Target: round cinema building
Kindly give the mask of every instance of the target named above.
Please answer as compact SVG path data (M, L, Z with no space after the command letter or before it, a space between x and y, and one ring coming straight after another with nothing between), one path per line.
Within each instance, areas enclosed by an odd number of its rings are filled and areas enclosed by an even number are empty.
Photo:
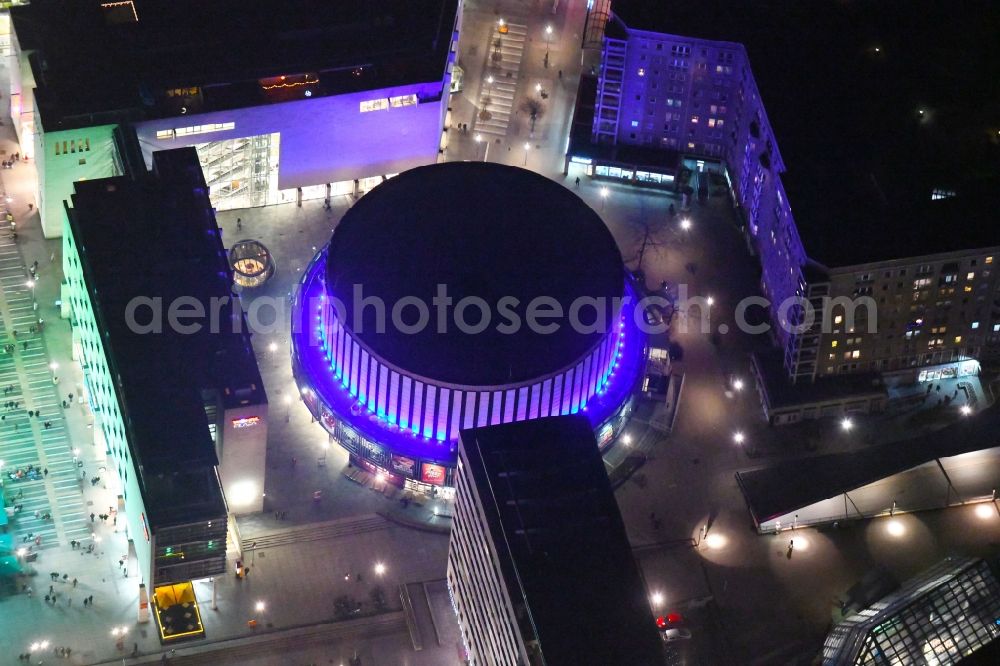
M292 321L293 373L304 403L336 444L346 449L355 464L397 485L424 491L450 489L461 429L581 412L589 417L602 450L612 446L630 416L646 356L646 341L636 322L636 293L614 240L599 216L570 190L531 171L491 163L455 162L411 169L372 189L346 213L326 247L312 260L295 295Z

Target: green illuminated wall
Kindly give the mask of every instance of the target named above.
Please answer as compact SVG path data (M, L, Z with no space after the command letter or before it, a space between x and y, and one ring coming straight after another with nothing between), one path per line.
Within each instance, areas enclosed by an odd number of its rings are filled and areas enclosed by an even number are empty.
M124 492L128 534L135 547L142 582L150 585L152 560L149 527L145 508L138 483L139 479L126 437L125 427L119 407L119 398L108 366L106 354L98 328L88 290L81 267L77 245L68 222L64 206L62 210L63 266L64 276L63 299L69 301L74 352L83 366L90 406L104 439Z
M39 180L39 207L44 235L48 238L58 237L63 232L64 212L64 202L71 199L74 182L114 176L122 174L121 164L113 137L114 125L103 125L76 130L36 133L35 159Z

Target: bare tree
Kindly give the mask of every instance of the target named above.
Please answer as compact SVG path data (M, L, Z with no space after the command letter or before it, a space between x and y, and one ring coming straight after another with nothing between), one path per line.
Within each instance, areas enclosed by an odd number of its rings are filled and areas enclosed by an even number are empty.
M545 104L539 98L525 98L519 107L519 110L525 113L529 116L531 123L530 132L534 132L537 119L543 116L545 112Z

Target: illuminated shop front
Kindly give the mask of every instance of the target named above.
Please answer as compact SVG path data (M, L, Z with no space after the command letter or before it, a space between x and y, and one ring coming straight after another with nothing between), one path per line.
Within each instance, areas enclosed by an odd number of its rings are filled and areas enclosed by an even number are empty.
M293 372L305 405L335 441L362 467L392 483L425 489L452 487L458 436L462 429L579 412L587 413L603 450L610 447L627 422L633 407L632 397L645 360L645 339L636 326L636 294L604 225L574 194L526 171L501 166L454 163L410 171L376 189L352 209L328 246L316 256L305 273L293 307ZM553 210L496 212L514 218L522 213L520 223L483 220L455 245L455 256L440 247L426 255L411 243L413 269L430 281L438 268L452 276L451 259L461 262L467 252L476 255L478 244L495 242L494 234L525 234L527 245L538 241L529 232L536 217L559 215L574 226L580 254L593 253L599 268L609 267L611 274L580 278L584 286L619 294L626 300L603 333L582 337L569 330L552 338L526 333L513 342L454 333L411 342L401 337L391 341L355 332L349 316L342 321L334 302L346 294L338 270L389 298L397 285L381 279L378 256L353 244L356 239L373 235L366 225L378 223L391 236L397 196L401 202L426 188L454 192L454 179L462 181L464 196L423 207L431 222L418 221L429 246L444 228L453 229L449 215L464 215L463 202L473 203L481 179L503 182L522 191L551 197ZM530 266L548 255L542 241L536 259L520 245L496 261L516 260ZM513 269L510 273L475 261L468 264L491 275L514 275L508 288L512 294L525 293ZM374 263L369 267L343 266L355 260L350 257L365 257ZM398 356L396 349L422 349L426 355L418 359L409 351ZM419 294L422 288L412 276L403 280ZM461 279L477 285L480 278L464 273ZM451 282L460 293L469 285ZM510 367L504 353L520 365ZM500 358L476 358L492 352ZM404 213L402 224L414 223ZM387 257L399 248L384 249ZM381 243L376 232L371 242Z

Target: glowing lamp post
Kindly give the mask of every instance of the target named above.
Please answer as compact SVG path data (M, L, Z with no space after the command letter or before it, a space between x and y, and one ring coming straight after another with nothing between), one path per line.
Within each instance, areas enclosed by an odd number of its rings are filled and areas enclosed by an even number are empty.
M602 200L602 213L605 209L606 201L609 195L609 191L607 187L602 187L600 191L600 195Z
M527 141L524 144L524 161L523 165L525 166L527 165L528 153L530 149L530 145Z
M550 40L553 32L553 27L549 25L545 27L546 43L546 50L544 62L544 65L547 69L549 65Z

